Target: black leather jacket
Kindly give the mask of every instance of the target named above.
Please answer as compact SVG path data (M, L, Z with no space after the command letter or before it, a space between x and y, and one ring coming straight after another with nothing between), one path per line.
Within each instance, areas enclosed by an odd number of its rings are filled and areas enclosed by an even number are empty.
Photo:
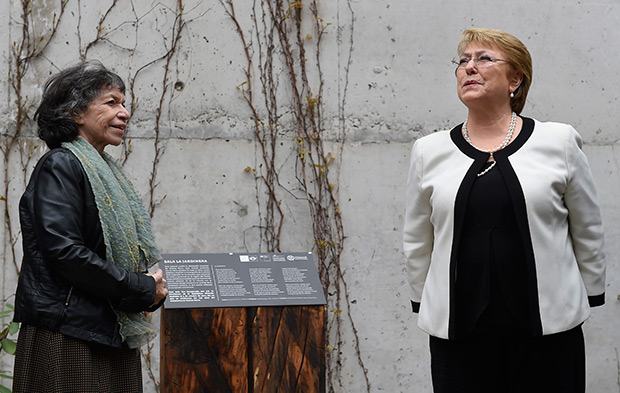
M86 174L77 158L65 148L57 148L46 153L37 164L19 205L24 255L17 289L14 321L47 328L65 335L92 342L119 347L121 343L116 316L111 304L119 310L130 312L154 311L148 307L154 303L156 290L154 279L142 273L128 272L107 261L103 234L93 193Z

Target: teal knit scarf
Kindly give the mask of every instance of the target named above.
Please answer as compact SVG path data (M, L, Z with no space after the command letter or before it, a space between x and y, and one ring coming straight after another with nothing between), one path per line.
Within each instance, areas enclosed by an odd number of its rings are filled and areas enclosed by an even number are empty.
M72 152L82 164L92 188L99 213L106 249L106 259L120 268L133 272L142 272L162 259L156 246L149 217L131 182L109 154L105 153L101 154L86 140L79 136L73 141L61 145ZM145 313L128 313L114 309L120 328L122 338L130 348L137 348L155 336L155 331L152 327L150 319Z

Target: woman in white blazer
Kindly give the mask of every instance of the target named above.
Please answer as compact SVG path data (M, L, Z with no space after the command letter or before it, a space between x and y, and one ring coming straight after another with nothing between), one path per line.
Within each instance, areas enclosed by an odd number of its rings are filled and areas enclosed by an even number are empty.
M404 240L413 311L419 313L418 325L430 335L431 367L434 392L439 393L503 393L508 392L585 393L585 352L581 325L589 317L590 307L604 304L605 266L603 227L591 170L581 149L582 139L570 125L540 122L520 115L524 105L532 78L531 56L523 43L508 33L491 29L469 29L464 32L455 60L458 97L468 109L467 121L453 129L425 136L414 143L408 180Z

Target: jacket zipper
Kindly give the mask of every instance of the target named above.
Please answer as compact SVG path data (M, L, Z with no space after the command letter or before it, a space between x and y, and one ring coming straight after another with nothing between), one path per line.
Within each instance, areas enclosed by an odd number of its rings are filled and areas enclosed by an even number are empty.
M65 301L65 307L63 307L61 315L56 324L56 329L54 330L58 331L63 322L65 318L67 308L69 304L73 289L73 286L71 286L68 294Z
M72 294L73 286L71 286L68 294L66 299L65 306L68 306L69 304L70 299Z

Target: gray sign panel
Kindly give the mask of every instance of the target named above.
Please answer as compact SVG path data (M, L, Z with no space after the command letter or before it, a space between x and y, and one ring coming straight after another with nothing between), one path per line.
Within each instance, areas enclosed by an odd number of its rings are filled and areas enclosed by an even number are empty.
M313 254L309 253L230 253L226 254L164 254L160 266L164 273L169 293L164 305L168 309L181 308L271 306L298 305L324 305L326 302Z

